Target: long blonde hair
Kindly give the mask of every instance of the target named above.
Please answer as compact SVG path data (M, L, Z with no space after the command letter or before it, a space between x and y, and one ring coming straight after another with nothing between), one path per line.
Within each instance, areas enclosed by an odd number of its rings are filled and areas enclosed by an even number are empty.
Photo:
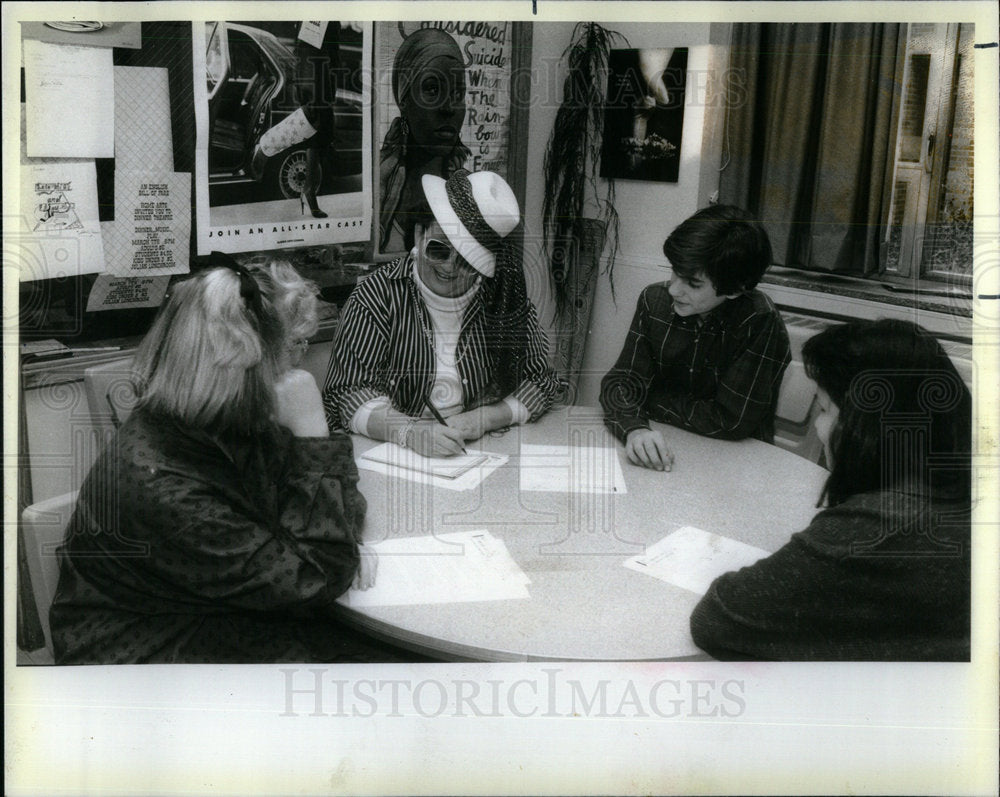
M252 265L241 274L231 268L210 268L176 284L137 352L134 363L138 408L170 417L184 425L205 431L249 434L273 428L274 387L289 338L311 335L316 330L315 289L286 264ZM246 295L246 281L256 283L258 298Z

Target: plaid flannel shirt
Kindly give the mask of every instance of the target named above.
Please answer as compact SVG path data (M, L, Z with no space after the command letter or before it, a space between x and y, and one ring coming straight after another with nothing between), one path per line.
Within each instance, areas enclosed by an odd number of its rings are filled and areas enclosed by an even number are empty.
M712 438L735 439L750 437L773 442L775 410L783 373L791 359L789 341L782 318L769 297L757 290L723 302L703 319L676 315L666 282L649 285L640 295L631 327L618 360L602 381L601 400L607 426L622 442L635 428L648 428L650 420L665 422Z

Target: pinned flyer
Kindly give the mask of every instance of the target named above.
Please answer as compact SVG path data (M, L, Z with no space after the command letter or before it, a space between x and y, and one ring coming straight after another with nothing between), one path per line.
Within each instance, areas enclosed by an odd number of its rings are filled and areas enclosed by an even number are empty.
M111 48L81 47L26 40L23 51L27 104L26 127L28 157L79 158L111 158L115 156L114 127L114 87L113 52Z
M115 171L115 221L103 227L108 243L107 272L117 276L160 276L189 272L189 247L191 216L190 199L191 182L189 173L152 173Z
M77 276L102 271L104 267L104 248L98 210L95 164L88 160L50 161L21 165L21 234L5 239L5 245L10 251L10 257L5 252L5 265L16 265L21 281Z
M329 21L302 21L297 38L317 49L321 49L322 47Z
M97 277L88 297L87 312L152 307L156 307L161 304L169 284L170 276L150 277L118 277L102 274Z

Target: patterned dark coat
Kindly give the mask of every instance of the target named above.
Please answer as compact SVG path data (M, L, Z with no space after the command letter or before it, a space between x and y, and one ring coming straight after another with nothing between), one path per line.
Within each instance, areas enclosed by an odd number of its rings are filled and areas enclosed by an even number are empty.
M349 437L295 438L282 429L268 439L221 439L182 427L170 420L138 410L127 420L95 464L84 483L60 553L60 581L50 614L57 663L188 662L280 661L351 658L344 640L351 635L329 620L330 606L351 584L359 563L358 545L367 504L356 488L357 473Z

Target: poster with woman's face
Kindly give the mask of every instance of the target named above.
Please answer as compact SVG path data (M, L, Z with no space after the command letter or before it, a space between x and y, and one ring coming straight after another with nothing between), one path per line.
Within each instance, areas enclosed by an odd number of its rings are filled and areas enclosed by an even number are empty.
M425 173L445 177L460 167L471 171L492 170L507 178L510 117L511 22L376 22L374 76L375 112L375 256L394 256L411 247L414 224L428 212L420 184Z
M198 251L238 252L368 240L371 232L370 86L362 74L371 57L371 25L333 21L226 21L195 22L193 30L197 148L195 161Z

